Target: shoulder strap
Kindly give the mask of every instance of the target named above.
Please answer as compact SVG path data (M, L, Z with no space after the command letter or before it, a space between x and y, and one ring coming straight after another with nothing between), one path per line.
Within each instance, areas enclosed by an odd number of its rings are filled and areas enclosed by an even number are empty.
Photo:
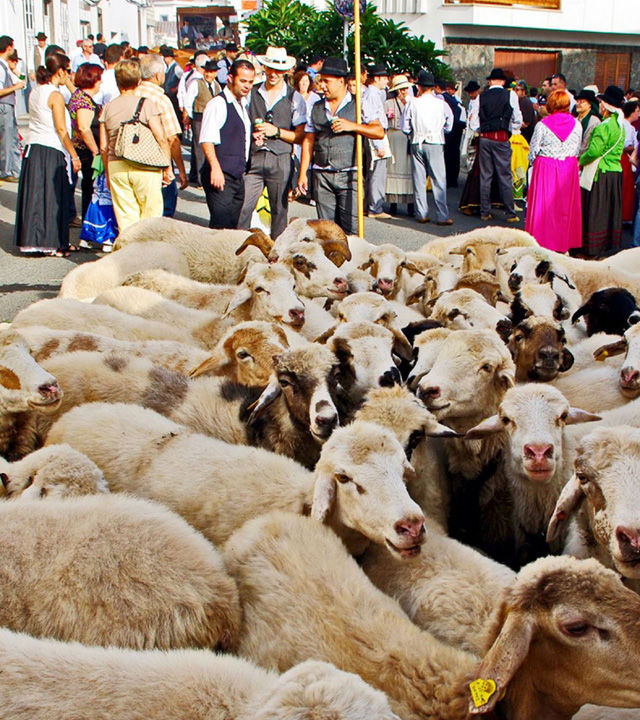
M146 98L145 97L141 97L136 108L136 110L132 119L133 122L138 122L139 120L139 116L143 105Z

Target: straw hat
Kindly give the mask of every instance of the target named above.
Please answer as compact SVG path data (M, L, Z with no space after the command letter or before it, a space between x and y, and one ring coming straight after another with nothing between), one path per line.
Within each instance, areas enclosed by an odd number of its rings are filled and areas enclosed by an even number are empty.
M292 56L288 56L285 48L280 48L269 46L266 51L266 55L257 55L260 64L266 67L278 70L285 71L292 69L296 63L296 59Z
M402 74L398 74L400 75L395 75L393 79L389 88L390 92L396 91L401 89L410 88L411 84L407 76Z

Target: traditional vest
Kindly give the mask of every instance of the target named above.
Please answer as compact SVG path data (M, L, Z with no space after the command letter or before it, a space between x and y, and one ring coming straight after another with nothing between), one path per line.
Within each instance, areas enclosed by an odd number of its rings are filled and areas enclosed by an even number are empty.
M322 167L329 166L333 169L339 171L356 166L356 133L343 133L335 134L332 129L330 120L326 116L324 100L319 100L312 107L311 116L315 130L314 163ZM337 116L354 122L356 122L356 109L355 100L352 100L338 111Z
M292 97L295 91L287 85L287 94L282 98L267 112L265 98L258 92L258 87L252 88L251 100L249 108L250 117L253 125L256 118L261 118L267 120L277 127L286 130L293 130L292 120L293 116ZM260 151L270 151L277 155L291 154L292 145L281 139L267 138L263 146L257 146L252 142L251 153L255 154ZM271 119L266 118L269 113Z
M177 62L173 62L170 66L166 72L165 79L163 86L164 91L168 95L174 95L177 93L177 89L180 79L177 75L177 69L178 65Z
M215 147L216 156L224 173L227 173L236 178L240 178L246 172L245 143L245 126L234 104L227 101L223 95L227 108L227 118L220 131L220 144Z
M503 88L498 89L500 90L492 89L485 90L479 97L479 106L480 132L493 132L501 130L509 131L510 120L513 113L513 108L510 102L510 91Z
M194 101L193 108L193 117L196 119L201 119L205 108L208 102L214 97L220 93L220 87L216 80L209 84L202 78L198 79L199 86L198 93Z

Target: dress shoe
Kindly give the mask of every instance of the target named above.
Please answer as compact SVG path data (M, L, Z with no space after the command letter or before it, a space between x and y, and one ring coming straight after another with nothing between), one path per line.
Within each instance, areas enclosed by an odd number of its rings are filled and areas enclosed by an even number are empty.
M480 218L483 221L489 221L493 219L493 215L490 213L486 214L488 215L481 215Z
M439 226L449 226L453 224L453 220L451 219L446 219L448 220L438 221L436 224Z
M430 218L428 217L424 218L419 218L418 217L417 222L421 224L425 224L430 222Z

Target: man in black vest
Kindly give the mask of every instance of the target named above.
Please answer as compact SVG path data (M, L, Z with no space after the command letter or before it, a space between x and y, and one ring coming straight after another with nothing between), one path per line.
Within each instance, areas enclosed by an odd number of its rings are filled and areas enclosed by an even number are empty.
M271 214L271 238L276 239L287 226L289 194L293 172L292 145L302 143L306 118L306 105L301 95L284 82L284 73L296 66L295 58L287 55L285 48L268 47L266 55L258 56L258 60L265 69L266 81L252 89L250 97L249 113L254 129L251 147L250 168L244 178L244 189L245 197L238 224L239 228L249 229L257 202L266 186L268 194Z
M519 222L514 208L511 157L512 153L509 139L512 131L518 129L522 123L522 116L516 94L504 88L507 78L501 68L494 68L487 79L490 87L481 94L479 100L480 141L479 152L480 189L480 212L482 221L492 220L491 207L491 185L494 173L497 177L502 201L505 209L507 222Z
M452 110L454 120L452 130L445 137L444 155L448 188L457 188L460 169L460 156L462 136L466 127L466 110L456 95L457 85L455 81L445 81L445 91L442 97Z
M305 129L305 137L303 143L298 190L303 194L307 194L307 171L312 160L314 171L314 194L319 218L335 221L348 234L357 234L357 202L356 135L379 140L384 137L384 129L378 120L369 118L364 111L361 124L356 123L356 109L355 100L347 90L346 81L348 74L346 60L330 57L325 60L321 70L320 88L324 94L324 99L317 101L313 107Z
M201 171L201 179L210 213L209 228L236 228L244 198L244 184L243 179L249 157L251 125L247 107L249 94L252 88L255 72L253 65L244 59L231 64L227 85L223 91L205 106L199 139L205 158Z

